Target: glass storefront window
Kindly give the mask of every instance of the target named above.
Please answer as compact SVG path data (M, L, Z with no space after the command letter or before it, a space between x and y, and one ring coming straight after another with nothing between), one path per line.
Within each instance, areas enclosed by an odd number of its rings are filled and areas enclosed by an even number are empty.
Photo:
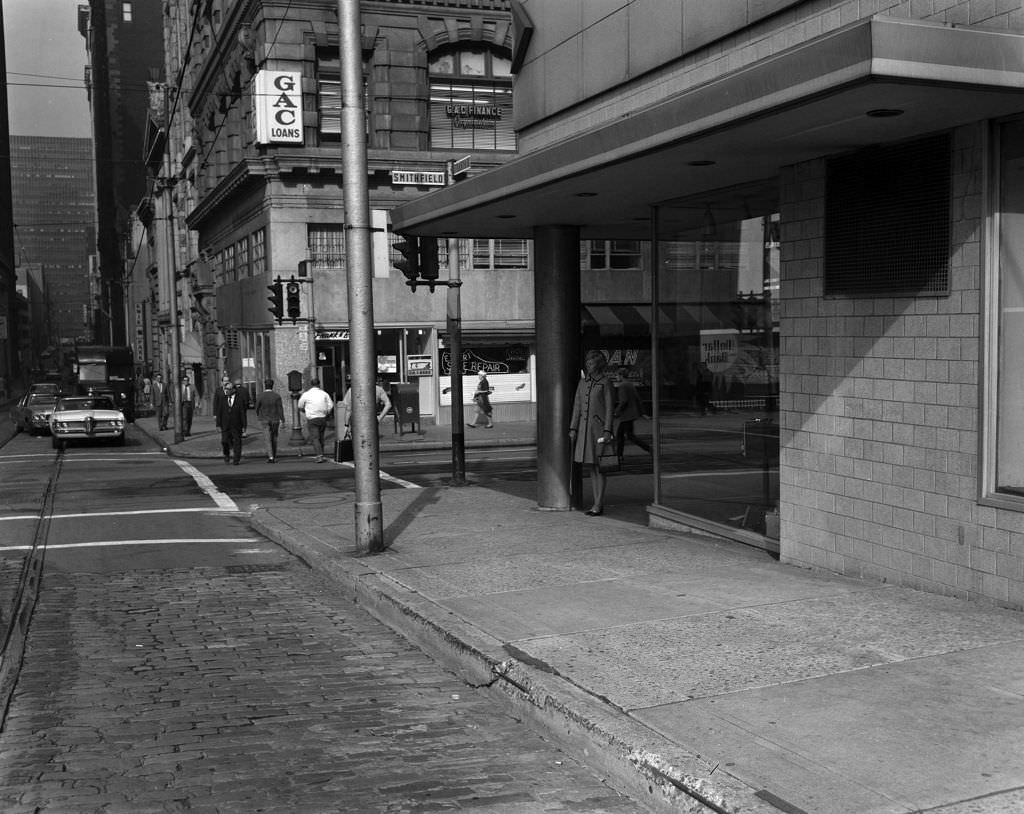
M657 285L658 335L655 392L658 407L659 465L655 502L667 508L727 526L763 534L774 534L773 523L765 518L777 509L779 491L778 474L778 334L779 243L774 184L760 189L717 193L712 200L678 202L658 208Z
M1024 121L1018 120L1001 124L998 133L999 140L998 261L998 291L996 391L995 491L1012 495L1024 495L1024 450L1021 446L1021 439L1024 435L1024 383L1016 364L1016 356L1024 346Z

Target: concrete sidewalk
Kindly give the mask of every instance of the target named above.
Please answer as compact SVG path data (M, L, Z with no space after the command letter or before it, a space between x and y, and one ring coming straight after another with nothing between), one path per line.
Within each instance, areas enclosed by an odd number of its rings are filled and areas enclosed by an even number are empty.
M386 553L362 557L354 548L354 495L348 491L251 507L252 526L333 578L340 589L477 685L485 685L516 714L531 720L638 801L656 810L833 814L934 811L956 814L1024 811L1024 617L1017 613L870 582L815 574L778 563L763 552L733 543L647 528L615 517L537 510L533 484L503 482L486 486L382 490ZM185 456L218 440L196 424L196 436L170 451ZM466 433L492 434L493 443L523 442L527 429L497 428ZM436 428L436 438L404 443L443 443L449 428Z

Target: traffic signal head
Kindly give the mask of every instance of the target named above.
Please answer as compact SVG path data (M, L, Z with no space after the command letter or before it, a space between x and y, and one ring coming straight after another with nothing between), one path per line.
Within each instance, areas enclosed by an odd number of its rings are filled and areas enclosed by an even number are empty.
M301 286L299 282L292 281L287 283L286 287L287 303L287 316L295 323L301 315L301 309L300 294Z
M417 237L405 236L403 240L397 241L394 245L395 250L401 254L402 258L395 261L394 266L398 268L409 281L415 281L419 276L419 242Z
M420 244L420 274L423 280L437 280L439 275L438 246L437 238L433 237L424 237Z
M267 287L270 294L268 297L270 312L279 324L283 319L284 312L283 309L283 286L282 281L278 280Z

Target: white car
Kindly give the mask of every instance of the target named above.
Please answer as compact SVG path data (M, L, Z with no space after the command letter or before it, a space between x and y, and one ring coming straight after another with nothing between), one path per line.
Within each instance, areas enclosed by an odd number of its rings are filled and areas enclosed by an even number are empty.
M123 445L125 441L126 420L124 415L115 405L109 396L66 396L59 399L50 417L50 427L53 449L63 449L69 441L90 440L110 440Z

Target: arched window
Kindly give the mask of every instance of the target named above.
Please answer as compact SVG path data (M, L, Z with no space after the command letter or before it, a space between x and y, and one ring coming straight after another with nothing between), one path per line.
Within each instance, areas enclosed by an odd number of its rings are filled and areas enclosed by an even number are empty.
M432 149L450 149L479 151L492 150L515 151L516 145L512 116L512 84L510 55L482 45L466 43L437 50L431 56L429 64L430 94L430 145Z

